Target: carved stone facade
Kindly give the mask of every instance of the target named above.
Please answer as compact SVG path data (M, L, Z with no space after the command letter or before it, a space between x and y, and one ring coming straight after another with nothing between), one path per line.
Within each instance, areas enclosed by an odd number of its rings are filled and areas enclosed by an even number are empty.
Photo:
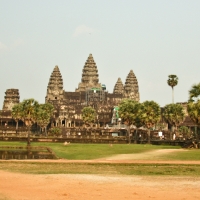
M47 93L45 101L53 104L55 108L54 117L54 126L71 127L83 126L81 111L84 107L89 105L95 108L97 112L97 117L96 122L99 126L103 126L111 122L113 107L118 105L124 98L130 98L139 101L139 97L138 84L136 77L131 69L130 73L128 74L124 87L120 77L114 87L113 93L109 93L109 92L105 90L105 85L102 85L99 81L98 69L94 60L92 54L90 54L86 61L82 71L82 77L81 81L78 85L78 88L73 92L68 92L63 89L63 83L62 76L57 65L55 67L50 77L48 86L47 87Z
M19 103L19 98L20 100L19 94L19 90L17 89L7 89L5 93L4 101L3 106L3 110L8 111L8 110L12 110L12 108L14 105Z

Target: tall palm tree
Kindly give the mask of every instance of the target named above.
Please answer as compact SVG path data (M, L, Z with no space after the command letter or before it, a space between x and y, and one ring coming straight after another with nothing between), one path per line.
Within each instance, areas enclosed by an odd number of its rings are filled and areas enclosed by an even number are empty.
M172 132L174 132L174 127L177 131L177 126L184 121L185 115L183 108L180 104L169 104L165 106L162 115L165 121L169 123L172 127ZM171 138L171 131L170 133L170 140Z
M12 110L11 114L13 118L16 122L16 134L18 131L18 123L21 118L22 120L22 106L19 102L19 104L15 104L12 108Z
M161 111L160 107L156 102L152 101L146 101L144 102L143 103L143 107L142 114L143 112L142 121L143 125L148 129L148 133L147 131L148 137L148 143L150 143L150 129L154 127L156 123L157 124L160 121L161 117Z
M193 122L198 126L200 126L200 100L197 100L197 102L189 102L187 106L187 110L190 117Z
M32 125L36 122L37 114L39 107L39 103L34 99L27 99L22 102L21 101L22 111L22 118L21 118L22 120L28 128L28 132L27 143L28 147L30 144L30 130Z
M47 132L46 132L48 124L50 123L50 119L53 113L54 109L53 105L49 103L44 103L46 104L41 104L40 103L39 108L36 114L37 115L36 118L37 123L41 128L45 129L45 133L47 136Z
M168 78L167 82L170 87L171 85L172 91L172 103L174 103L174 88L178 83L178 77L175 75L169 75Z
M193 101L192 102L196 100L193 98L198 98L196 97L200 96L200 83L197 84L194 84L191 89L190 91L189 89L189 101Z
M127 126L128 138L129 143L131 143L130 134L130 127L131 125L135 125L138 128L142 126L141 119L142 113L141 104L139 102L129 99L124 99L119 105L119 115L120 117L124 122ZM136 143L137 135L137 131L136 129L135 136L135 141Z

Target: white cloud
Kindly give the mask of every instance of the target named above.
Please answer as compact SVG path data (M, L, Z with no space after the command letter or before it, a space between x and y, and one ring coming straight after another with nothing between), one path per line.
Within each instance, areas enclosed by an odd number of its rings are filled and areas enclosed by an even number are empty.
M11 47L11 49L15 48L24 44L24 41L22 39L18 38L19 39L16 39L13 43Z
M6 45L1 42L0 43L0 51L7 51L9 49Z
M77 37L81 35L94 33L95 31L96 30L90 27L85 26L87 25L81 25L77 27L76 28L73 34L73 37Z
M24 45L24 41L23 40L19 38L20 39L17 39L10 44L9 46L1 42L0 43L0 51L2 52L15 50L17 47Z

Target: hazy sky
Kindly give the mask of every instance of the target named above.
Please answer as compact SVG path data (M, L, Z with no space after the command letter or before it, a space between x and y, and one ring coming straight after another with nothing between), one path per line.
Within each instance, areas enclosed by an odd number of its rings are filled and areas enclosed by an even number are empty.
M163 106L172 102L172 94L171 89L167 84L168 74L176 74L179 78L179 82L175 89L175 102L185 102L188 98L188 91L194 83L200 83L200 0L195 0L76 0L0 0L0 110L2 107L6 89L13 88L19 89L21 101L28 98L34 98L44 104L48 82L55 65L58 65L62 75L64 84L65 91L73 91L77 88L82 76L82 71L85 61L91 52L98 67L99 75L99 82L106 85L109 92L113 92L113 88L119 76L124 83L129 71L133 70L138 80L140 96L141 102L148 100L153 100Z

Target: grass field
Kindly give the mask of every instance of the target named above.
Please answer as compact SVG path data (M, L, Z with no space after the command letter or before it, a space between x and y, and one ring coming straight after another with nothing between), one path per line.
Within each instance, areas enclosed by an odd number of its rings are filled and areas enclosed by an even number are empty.
M0 161L0 170L16 172L22 173L37 174L92 174L115 175L165 175L188 176L200 176L200 169L199 165L188 165L166 164L124 164L102 163L49 163L27 162L14 162L12 161L4 162Z
M57 157L66 159L75 160L85 160L96 159L115 155L120 154L144 153L150 151L160 149L178 149L181 147L177 146L167 146L145 145L138 145L130 144L132 145L124 144L116 144L112 145L112 147L108 144L76 144L72 143L69 145L63 145L63 143L31 143L32 146L36 146L47 147L51 148L56 155ZM3 146L21 146L25 147L26 146L26 142L0 142L0 147Z
M123 163L77 163L73 162L69 163L61 163L40 162L40 163L32 161L28 162L22 161L18 162L12 161L6 161L0 160L0 170L5 170L23 173L46 174L106 174L129 175L166 175L189 176L200 176L200 166L193 164L188 165L186 164L141 164L129 163L131 164ZM50 147L56 155L60 158L74 160L88 160L102 158L120 154L143 154L147 153L151 151L162 149L180 149L179 146L135 145L133 144L128 145L126 144L116 144L111 147L110 145L106 144L76 144L64 145L60 143L32 143L31 146L37 146ZM157 157L153 157L149 160L193 160L200 160L200 153L199 149L191 149L193 150L182 151L161 156ZM26 142L0 142L0 146L26 146Z

